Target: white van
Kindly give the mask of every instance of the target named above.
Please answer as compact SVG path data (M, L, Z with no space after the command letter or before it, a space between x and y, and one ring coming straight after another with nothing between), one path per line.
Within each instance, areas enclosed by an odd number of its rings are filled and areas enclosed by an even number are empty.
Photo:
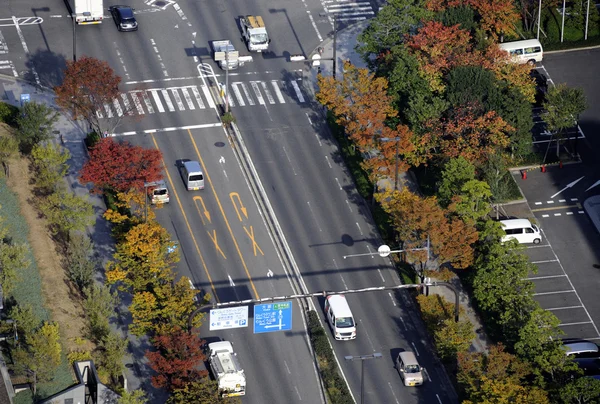
M404 352L400 352L396 360L395 366L401 377L403 381L405 386L415 386L422 385L424 380L423 375L423 370L419 364L413 352L406 351Z
M502 243L512 239L516 240L520 243L530 243L539 244L542 239L541 231L537 226L533 224L527 219L511 219L507 220L501 220L500 222L506 234L501 240Z
M526 40L502 43L499 44L499 47L507 52L512 56L514 61L521 64L528 63L532 65L543 60L543 49L541 43L536 39L529 39L531 40Z
M204 188L204 177L200 165L197 161L183 160L178 161L178 167L182 178L187 190L189 191L194 190L199 190Z
M356 338L356 324L349 306L344 295L331 295L326 297L324 309L327 320L332 330L336 340L352 340Z

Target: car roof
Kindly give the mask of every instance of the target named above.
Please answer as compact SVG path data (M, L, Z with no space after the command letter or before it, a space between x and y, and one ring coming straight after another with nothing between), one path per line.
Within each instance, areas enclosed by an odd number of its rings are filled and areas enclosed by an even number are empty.
M579 341L575 342L563 343L567 350L566 353L568 355L575 355L580 353L599 352L599 348L595 343L588 341Z
M346 300L345 296L341 295L331 295L327 296L327 300L330 306L335 313L336 317L340 318L345 317L352 317L352 313Z
M418 362L414 353L409 351L404 351L399 353L398 357L402 359L402 362L406 365L418 365Z
M117 10L121 15L122 17L127 18L131 18L135 15L133 15L133 10L130 6L122 5L117 5L112 7Z
M186 161L183 163L188 172L202 172L199 162L195 161Z

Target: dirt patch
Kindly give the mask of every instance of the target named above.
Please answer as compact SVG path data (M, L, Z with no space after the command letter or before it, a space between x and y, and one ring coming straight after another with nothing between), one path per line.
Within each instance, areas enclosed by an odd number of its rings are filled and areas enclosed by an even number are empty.
M17 196L20 203L20 212L27 222L29 229L28 241L37 263L42 281L42 292L45 306L51 314L52 320L58 323L61 331L63 345L67 353L72 351L93 348L90 341L83 344L75 341L81 339L85 334L86 321L81 303L78 299L62 265L62 257L57 250L56 245L47 229L46 219L41 218L31 202L35 197L33 193L32 178L29 168L29 161L25 158L17 158L11 160L9 164L10 170L7 185ZM0 136L6 136L12 129L4 124L0 124Z

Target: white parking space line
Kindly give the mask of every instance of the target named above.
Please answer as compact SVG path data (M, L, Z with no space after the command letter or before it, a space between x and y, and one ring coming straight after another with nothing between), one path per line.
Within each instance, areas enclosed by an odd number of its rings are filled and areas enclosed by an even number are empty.
M554 260L550 260L536 261L531 262L534 264L538 264L554 262L558 262L559 261L555 259Z
M181 98L179 95L177 87L173 89L170 89L171 93L172 94L174 98L178 108L180 111L184 111L185 109L185 107Z
M191 95L189 94L188 89L189 88L185 87L181 89L185 100L190 110L195 110L195 106L192 101Z
M157 107L159 112L161 113L165 112L165 110L163 106L159 96L157 90L150 90L151 93L155 103Z
M285 100L279 88L278 82L276 80L272 80L271 83L279 102L283 104L284 102L285 104Z
M169 93L166 89L160 89L161 92L169 110L171 112L175 111L174 105L173 104L170 98Z
M305 101L300 89L296 81L291 81L291 83L295 91L298 98L299 102L303 103Z
M556 291L550 292L546 292L534 293L534 296L542 296L558 294L574 293L576 291L573 289L569 289L571 290Z
M528 277L525 279L532 280L540 280L545 279L562 278L567 276L563 274L564 275L557 275L541 276L537 277L539 276Z
M583 307L584 306L579 305L577 306L569 306L553 308L548 308L544 310L553 311L567 310L574 309L579 309Z

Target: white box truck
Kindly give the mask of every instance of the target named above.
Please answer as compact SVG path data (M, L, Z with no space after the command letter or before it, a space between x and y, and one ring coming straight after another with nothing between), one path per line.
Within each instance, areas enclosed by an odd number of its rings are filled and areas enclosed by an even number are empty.
M77 24L85 25L86 24L98 24L102 22L104 16L103 11L103 0L74 0L75 7L74 11Z
M223 397L236 396L240 396L245 395L246 385L246 380L244 372L233 349L232 343L228 341L221 341L208 344L209 354L209 361L212 372L218 383L218 387Z

